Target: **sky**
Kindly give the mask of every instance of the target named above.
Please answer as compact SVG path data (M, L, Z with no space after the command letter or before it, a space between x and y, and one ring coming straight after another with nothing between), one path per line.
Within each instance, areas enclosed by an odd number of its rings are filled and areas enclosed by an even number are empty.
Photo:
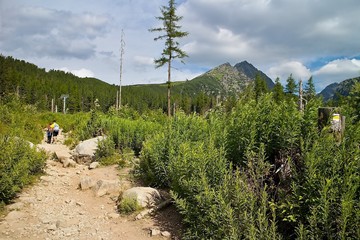
M318 92L329 84L350 78L360 76L360 0L181 0L176 0L177 15L184 17L179 23L181 30L190 33L187 37L178 39L181 49L185 51L189 57L184 59L185 64L175 61L172 70L172 81L190 80L223 63L235 64L246 60L275 80L278 76L283 86L291 73L297 82L300 78L305 83L312 76ZM47 0L0 0L0 54L31 62L42 68L60 70L72 73L80 77L94 77L111 84L120 85L121 38L124 40L121 85L163 83L167 81L167 67L155 68L154 59L159 58L164 48L164 41L154 41L161 33L148 30L163 25L156 17L161 16L160 7L168 5L168 0L63 0L59 1Z

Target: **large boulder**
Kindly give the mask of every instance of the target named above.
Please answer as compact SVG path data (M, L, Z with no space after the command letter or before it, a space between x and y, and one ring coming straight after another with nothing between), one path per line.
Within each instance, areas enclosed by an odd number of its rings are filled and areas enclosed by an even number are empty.
M140 206L145 207L149 207L153 206L159 201L161 197L159 193L156 189L149 187L135 187L127 190L123 192L122 197L124 199L126 198L135 199Z
M103 136L99 136L94 138L86 140L78 144L75 148L72 154L74 159L77 163L84 164L90 164L92 161L94 157L96 151L98 147L98 142L103 140L106 138Z
M93 188L94 192L97 197L99 197L103 196L107 194L111 194L115 193L117 194L120 192L121 188L121 182L118 180L99 180L95 185Z

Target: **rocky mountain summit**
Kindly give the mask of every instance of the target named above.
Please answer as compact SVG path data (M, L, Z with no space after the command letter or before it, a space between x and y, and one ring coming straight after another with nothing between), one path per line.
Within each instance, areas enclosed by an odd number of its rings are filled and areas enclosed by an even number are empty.
M253 83L257 74L259 74L265 81L270 89L274 87L274 82L265 74L246 61L238 63L233 66L229 63L225 63L218 66L214 68L194 79L191 81L197 81L200 79L207 79L208 83L215 80L219 83L219 89L212 91L214 92L218 92L226 95L239 93L244 90L246 86Z

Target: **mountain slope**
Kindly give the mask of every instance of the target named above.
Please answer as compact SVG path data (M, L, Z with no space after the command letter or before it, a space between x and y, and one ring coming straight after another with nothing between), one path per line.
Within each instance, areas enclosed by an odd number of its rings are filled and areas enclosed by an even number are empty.
M213 93L219 94L224 96L228 95L239 94L243 91L245 87L254 82L256 74L259 73L261 77L265 80L269 88L273 88L274 84L272 80L266 75L251 64L246 61L236 64L234 67L227 63L222 64L197 77L190 81L196 81L210 83L215 87L207 91L208 94Z
M251 64L246 61L242 61L244 62L237 63L234 67L235 68L240 72L244 73L246 76L252 79L255 79L257 73L261 74L260 75L265 81L269 89L272 89L274 86L275 85L273 81L264 73L256 68Z
M353 86L356 82L360 82L360 75L359 77L348 79L343 81L339 83L334 83L329 85L321 91L318 95L323 96L324 101L333 100L337 100L338 96L339 95L344 96L348 96Z

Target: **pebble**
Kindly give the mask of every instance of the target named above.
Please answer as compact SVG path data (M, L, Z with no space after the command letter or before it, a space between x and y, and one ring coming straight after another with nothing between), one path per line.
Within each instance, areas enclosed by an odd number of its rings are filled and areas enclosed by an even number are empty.
M50 224L47 228L47 230L51 231L55 231L57 229L56 224Z
M171 233L167 231L163 231L162 230L161 235L165 237L170 237L171 235Z
M161 234L160 230L158 229L151 229L150 232L151 237L152 236L156 236Z

